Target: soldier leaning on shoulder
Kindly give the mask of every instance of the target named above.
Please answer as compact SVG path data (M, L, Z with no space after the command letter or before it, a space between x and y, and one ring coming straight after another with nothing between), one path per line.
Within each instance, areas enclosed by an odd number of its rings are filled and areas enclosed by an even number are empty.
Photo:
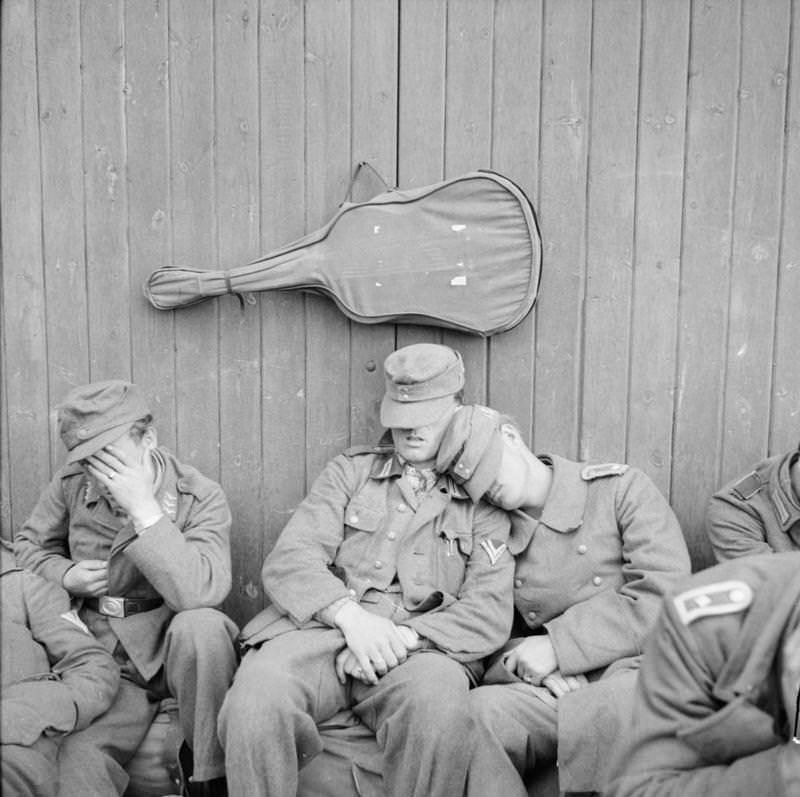
M231 516L221 487L159 446L149 409L137 386L115 380L78 387L71 392L58 410L59 434L69 453L65 465L57 472L14 542L19 563L64 588L76 599L80 618L114 657L123 671L119 691L111 709L89 727L68 737L62 745L61 795L122 795L129 779L122 766L133 756L157 712L159 698L171 695L177 699L180 723L194 759L191 793L205 794L224 793L224 755L216 736L216 717L236 667L235 625L217 609L232 587L229 539Z
M537 767L558 760L560 790L571 792L600 791L606 783L610 753L628 729L635 682L644 642L655 621L663 597L690 569L688 551L677 519L659 490L643 472L623 464L574 462L555 455L534 455L526 446L518 429L489 407L467 406L455 413L438 453L437 470L449 472L476 501L482 498L510 512L511 534L508 546L515 559L514 600L517 618L512 638L483 676L483 685L469 693L469 705L479 728L469 774L468 797L528 795L523 779Z
M2 660L0 671L2 690L0 694L2 793L14 797L55 797L58 793L58 753L60 744L67 735L86 728L111 705L119 684L119 669L109 653L101 646L71 608L69 595L61 588L17 566L13 555L3 542L0 548L0 632Z
M620 749L607 797L791 797L800 794L800 562L800 552L738 558L697 573L674 598L666 600L656 628L648 640L637 689L630 745Z
M706 516L706 529L717 560L722 561L741 556L771 552L800 551L800 451L796 447L789 452L760 461L750 473L731 482L711 497Z

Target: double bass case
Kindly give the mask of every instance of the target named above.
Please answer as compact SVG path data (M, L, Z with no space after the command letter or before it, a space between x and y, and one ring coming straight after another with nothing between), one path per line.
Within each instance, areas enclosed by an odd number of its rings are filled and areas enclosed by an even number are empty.
M526 316L535 302L541 274L541 243L534 209L523 191L509 179L492 171L478 171L413 190L389 190L364 203L344 203L326 226L248 264L224 271L171 266L156 269L143 287L148 300L157 310L185 307L215 296L271 290L295 290L324 295L333 300L344 314L356 322L371 324L387 322L431 325L489 336L512 328Z

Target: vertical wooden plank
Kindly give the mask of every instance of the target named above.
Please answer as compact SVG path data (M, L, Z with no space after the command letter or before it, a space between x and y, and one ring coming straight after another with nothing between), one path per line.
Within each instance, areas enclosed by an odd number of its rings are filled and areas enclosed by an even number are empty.
M169 7L170 55L169 71L171 142L171 179L173 258L176 263L200 267L216 264L217 254L215 230L213 21L212 6L210 0L171 0ZM211 478L219 479L218 302L206 302L176 314L176 345L177 445L179 456L195 465Z
M2 284L4 345L3 369L8 427L7 449L9 466L8 479L11 497L10 533L25 520L49 475L49 443L46 330L42 240L42 206L35 28L35 5L25 0L12 0L2 4L2 73L0 77L0 139L0 173L2 180L0 199L0 222L3 250Z
M536 208L539 173L539 128L542 20L543 0L513 0L496 5L494 33L492 168L514 180L526 193ZM534 390L535 312L531 312L518 327L489 339L488 403L515 419L526 440L530 440L532 432Z
M640 0L611 0L595 5L592 35L591 135L588 176L587 241L587 266L582 349L583 375L581 424L579 436L579 458L624 461L626 454L631 299L636 157L636 131L640 39Z
M444 139L447 0L400 0L399 13L400 34L398 107L397 170L398 185L405 188L419 187L440 181L444 174ZM397 348L423 342L441 343L442 331L437 327L418 325L399 325L396 332Z
M398 0L353 0L352 11L352 163L367 161L391 186L396 183L397 162ZM377 442L382 430L379 418L379 406L384 390L382 362L394 348L395 328L390 324L368 325L353 323L351 327L350 350L350 441L357 444ZM362 202L369 197L352 197Z
M259 71L258 54L259 0L217 0L214 11L216 94L216 211L219 221L219 260L223 268L247 262L260 255ZM232 296L220 299L220 417L221 481L229 500L233 517L231 541L234 586L224 608L239 623L252 616L261 606L258 590L247 589L252 580L251 559L259 554L263 518L261 488L263 477L261 462L261 406L260 311L258 298L253 296L243 310Z
M123 17L121 0L83 0L81 11L81 50L83 77L83 132L86 205L86 237L89 331L90 376L92 381L115 378L129 378L131 374L131 350L129 309L130 295L127 236L127 180L124 132L124 102Z
M688 537L701 545L705 507L712 492L718 487L717 470L720 451L727 312L731 253L733 164L736 124L736 98L739 70L739 2L711 0L692 7L687 156L684 204L677 396L672 467L672 503ZM696 560L705 554L697 549L690 551Z
M723 446L717 477L720 484L745 471L766 454L768 443L778 263L779 232L782 190L783 151L790 13L784 0L744 0L742 22L742 59L739 97L739 119L734 206L734 232L726 371L723 391L724 401L722 412Z
M800 226L796 223L800 215L800 47L797 40L800 35L800 3L791 3L791 61L789 66L787 119L785 149L783 206L781 229L773 376L771 403L771 421L768 453L775 454L785 451L796 444L800 436L800 358L798 354L798 309L800 305Z
M535 449L573 457L578 454L579 388L581 361L581 334L586 248L585 243L590 59L591 55L591 5L580 0L545 3L542 88L541 173L539 201L544 253L540 303L537 310L535 392L533 433Z
M5 347L5 329L0 325L0 349L3 353L2 362L0 366L0 504L0 538L9 541L13 539L12 515L12 494L11 494L8 410L8 402L6 392ZM0 308L2 308L2 285L0 285ZM2 258L0 258L0 268L2 265Z
M89 371L82 150L80 35L80 1L57 2L47 1L38 4L37 29L42 175L43 230L49 387L48 404L55 407L71 388L89 381ZM51 440L51 464L54 468L64 457L64 448L56 434Z
M170 225L169 166L168 6L161 2L126 2L125 9L126 144L128 173L128 207L131 337L133 379L146 393L158 430L160 443L175 451L177 434L175 399L175 338L174 313L155 310L143 297L141 288L152 271L169 263L171 258Z
M351 0L331 0L325 3L306 4L306 165L307 229L314 230L326 223L344 198L352 167L351 150L351 106L350 68L351 58ZM332 302L324 298L309 296L306 301L307 341L307 427L306 450L307 482L313 481L327 461L347 447L350 433L349 350L350 324Z
M445 177L453 177L480 168L485 168L490 164L492 141L492 87L494 4L489 0L465 3L456 1L448 3L445 132ZM465 398L467 402L487 403L487 344L485 339L457 331L445 330L441 341L459 351L464 359L466 374Z
M251 597L261 590L260 568L262 562L305 492L305 412L306 404L305 363L306 354L304 297L296 292L268 293L261 295L262 363L262 486L264 520L261 534L255 533L249 543L253 548L253 558L237 578ZM301 236L305 223L304 152L305 145L304 18L302 1L261 0L259 38L261 123L261 247L266 252Z
M670 485L678 313L686 108L686 85L688 66L690 4L646 0L643 19L636 200L636 220L629 404L628 461L645 471L666 496L670 496Z

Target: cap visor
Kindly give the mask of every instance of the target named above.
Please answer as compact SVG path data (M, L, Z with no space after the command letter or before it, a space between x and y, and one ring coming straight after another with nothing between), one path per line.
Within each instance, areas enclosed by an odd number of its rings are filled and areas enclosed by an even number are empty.
M84 442L69 451L65 464L71 464L89 457L116 440L131 427L133 421L126 421L126 422L107 430Z

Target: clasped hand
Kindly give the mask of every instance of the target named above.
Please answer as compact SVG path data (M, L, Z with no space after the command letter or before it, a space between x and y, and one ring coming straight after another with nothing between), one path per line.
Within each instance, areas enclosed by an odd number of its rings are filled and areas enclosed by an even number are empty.
M587 679L584 675L564 676L559 670L555 650L549 637L544 634L526 638L505 656L505 667L526 682L536 686L544 686L554 696L558 698L587 684Z
M369 684L376 684L379 677L406 660L409 651L414 649L418 643L417 635L408 627L395 625L392 621L368 612L354 602L349 602L336 614L335 622L345 636L346 646L337 656L335 664L337 676L343 684L348 675Z

